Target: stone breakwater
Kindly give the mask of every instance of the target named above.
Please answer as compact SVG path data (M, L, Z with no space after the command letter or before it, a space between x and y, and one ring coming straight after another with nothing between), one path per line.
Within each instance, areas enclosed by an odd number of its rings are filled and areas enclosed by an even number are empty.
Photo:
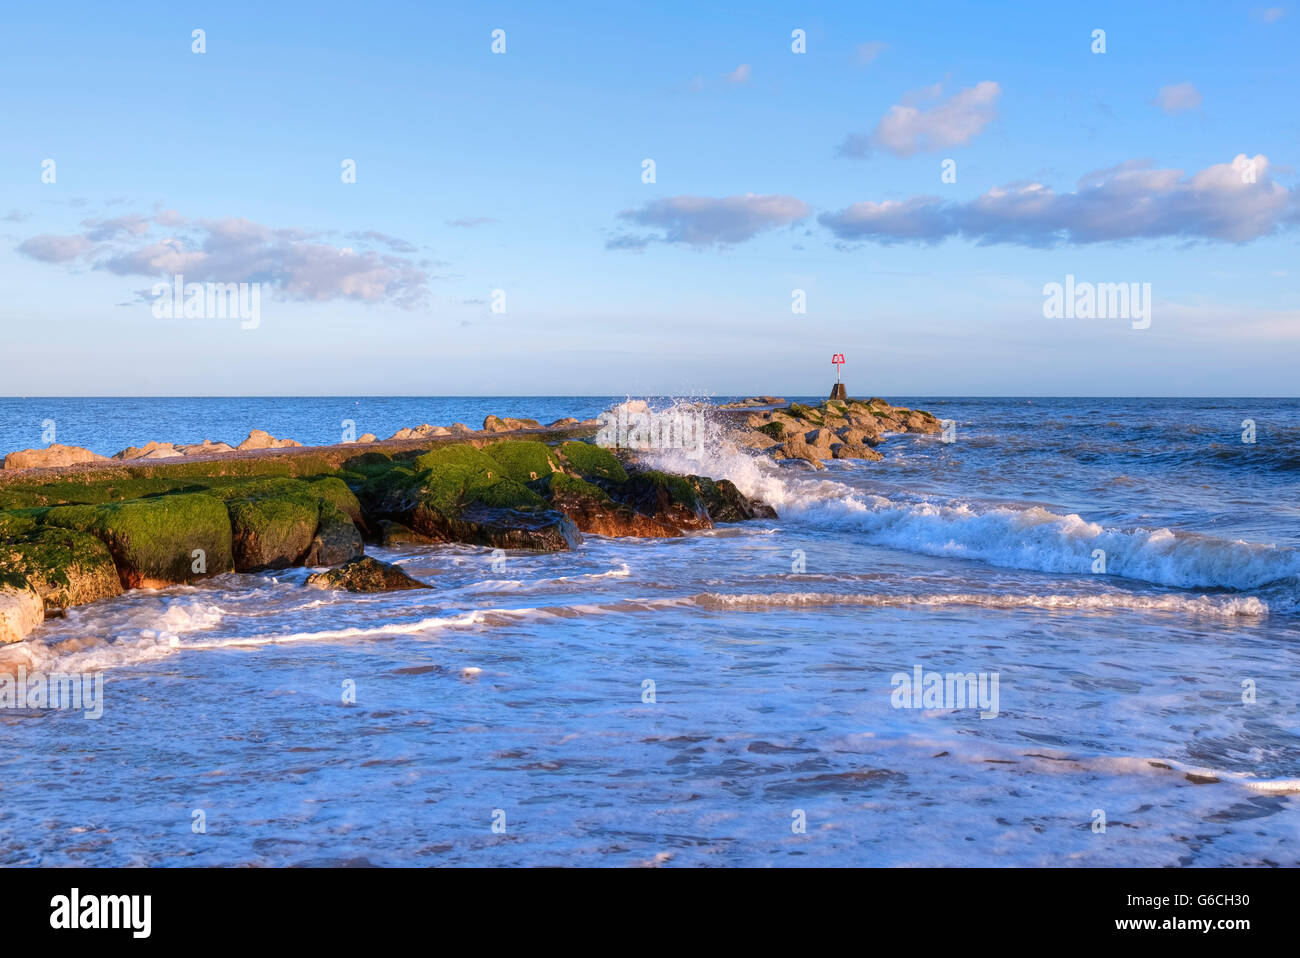
M255 429L237 446L205 439L201 442L184 444L151 441L140 447L130 446L109 457L100 455L81 447L57 444L12 452L3 458L0 468L7 470L60 467L97 462L173 459L187 457L202 457L238 452L286 448L304 448L302 443L290 438L277 439L264 430ZM400 429L387 440L380 440L370 432L342 444L346 445L448 437L468 437L477 435L521 431L560 430L598 426L597 420L580 421L572 418L561 419L543 427L537 420L512 418L489 415L485 419L482 429L477 431L459 421L448 427L425 424Z
M932 434L941 432L941 422L929 412L893 406L883 399L830 399L814 407L795 403L783 408L751 413L732 424L727 437L738 446L759 451L777 460L799 459L820 470L825 460L842 459L880 460L884 456L874 448L886 442L886 434L906 432ZM759 397L748 405L762 405L769 397ZM743 409L745 404L732 404L732 409Z
M192 455L89 460L63 456L60 465L0 472L0 643L20 641L45 619L72 606L118 596L123 590L183 584L230 572L250 573L294 567L334 567L332 572L311 577L312 587L363 591L424 586L364 555L365 544L460 542L494 548L555 551L572 548L584 535L673 537L724 522L776 517L772 508L742 495L730 481L651 470L587 441L599 423L563 420L544 428L533 421L489 418L482 432L411 437L326 447L272 444L241 450L212 449Z

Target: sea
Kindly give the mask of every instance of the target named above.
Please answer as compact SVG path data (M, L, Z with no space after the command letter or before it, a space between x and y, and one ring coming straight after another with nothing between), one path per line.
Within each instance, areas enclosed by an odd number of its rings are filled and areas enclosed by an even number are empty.
M719 526L672 540L587 539L569 553L537 554L448 545L366 549L434 587L427 591L358 595L305 589L306 570L215 577L198 585L134 592L74 609L0 652L0 668L103 674L102 716L66 709L0 709L0 865L319 866L1297 866L1300 850L1300 400L886 397L946 421L943 435L888 435L881 462L778 463L730 446L715 429L701 448L652 454L659 467L724 478L775 507L780 518ZM106 454L151 440L239 442L254 427L310 444L336 443L347 428L386 437L402 426L480 424L485 415L589 418L630 397L0 399L0 450L64 442Z

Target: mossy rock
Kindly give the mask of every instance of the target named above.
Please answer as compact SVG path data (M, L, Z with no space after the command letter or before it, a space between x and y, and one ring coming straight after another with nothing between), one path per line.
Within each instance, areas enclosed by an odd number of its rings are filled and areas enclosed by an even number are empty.
M668 537L681 535L678 529L639 513L626 504L614 502L604 489L579 478L557 473L541 485L553 507L568 518L581 532L612 537Z
M346 461L340 473L352 473L368 478L373 478L383 474L393 468L395 464L391 455L380 452L374 451L350 458Z
M356 495L367 516L384 518L409 513L418 499L420 484L416 471L403 466L396 466L366 480L356 488Z
M542 493L551 501L557 496L576 499L588 499L594 502L610 502L610 497L606 491L582 479L562 473L552 473L540 486Z
M321 501L319 505L320 515L319 523L302 564L308 566L335 566L360 558L364 555L364 546L361 534L349 515L329 501Z
M50 509L43 520L46 525L89 533L108 545L123 588L154 587L191 582L233 569L231 522L224 502L211 495L194 493L169 495L120 503L62 506Z
M492 508L531 511L546 509L545 501L521 482L507 476L507 468L482 451L466 445L456 445L433 450L415 460L420 485L418 507L455 515L476 503ZM412 528L421 533L418 523L412 523Z
M319 499L329 503L347 515L356 526L363 531L365 527L363 512L358 498L343 480L337 477L325 477L312 481L309 485L309 491Z
M207 490L210 494L227 501L238 499L258 499L282 496L303 496L308 494L310 487L308 483L300 479L289 477L224 480L213 483Z
M553 448L540 441L509 440L483 447L482 451L499 465L502 475L517 482L524 483L537 480L559 470L559 456Z
M24 538L36 530L40 519L49 510L41 509L23 509L11 511L0 512L0 542Z
M784 440L786 430L783 424L777 420L757 427L757 431L761 432L779 442Z
M820 410L793 402L787 411L789 415L806 422L810 422L816 424L820 424L823 418L823 414Z
M305 584L312 588L368 593L402 590L429 589L428 585L412 578L397 566L379 561L371 557L362 557L338 568L309 576Z
M485 453L468 445L453 445L435 449L417 458L414 463L423 487L420 497L423 505L454 513L475 499L478 491L504 477L503 467Z
M288 568L299 564L310 548L320 520L320 506L317 500L305 495L280 495L265 498L245 499L231 499L226 504L230 520L234 566L237 572L250 572Z
M0 488L0 509L8 510L29 507L74 504L99 504L117 501L124 501L180 491L200 491L204 486L187 477L171 479L143 479L118 475L93 481L84 479L68 479L43 483L11 484Z
M692 485L707 511L709 518L715 522L736 522L759 518L778 518L775 510L760 501L747 497L730 481L725 479L717 480L702 476L689 476L685 479Z
M611 488L611 495L615 500L631 507L640 514L678 529L700 529L713 527L707 509L698 492L688 479L654 470L649 470L633 474L626 482Z
M560 445L559 451L564 461L581 476L588 479L595 478L617 483L625 482L629 477L623 465L614 454L605 448L591 443L572 441Z
M379 540L381 545L388 548L414 544L428 544L436 541L418 534L402 523L385 519L378 522L379 530Z
M26 539L0 547L0 569L23 576L40 595L47 615L58 614L70 607L122 594L122 586L112 555L104 542L91 534L52 526L37 529Z
M578 538L577 530L536 492L505 474L507 468L482 451L466 444L436 448L414 460L415 473L399 466L359 487L358 496L368 515L377 520L397 521L425 539L440 542L452 541L506 548L557 550L569 548Z
M23 574L9 571L0 566L0 589L11 589L21 591L31 589L31 585Z

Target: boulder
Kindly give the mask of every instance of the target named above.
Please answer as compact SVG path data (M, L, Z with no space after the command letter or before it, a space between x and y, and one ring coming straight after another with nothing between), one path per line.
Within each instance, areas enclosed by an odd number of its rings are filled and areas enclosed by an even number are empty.
M362 557L365 553L362 536L349 516L331 503L323 501L320 505L320 521L302 564L306 566L337 566Z
M51 508L44 518L44 525L85 532L99 538L110 550L123 588L156 588L181 583L188 583L233 569L231 525L225 503L216 496L200 493L176 493L157 497L93 505L68 505Z
M809 446L802 437L797 437L781 445L774 453L774 458L783 459L802 459L818 469L824 468L822 461L825 458L831 458L829 447L824 455L815 447Z
M581 533L611 537L675 537L683 535L680 530L635 512L631 507L614 502L604 490L581 479L561 473L552 473L543 483L544 494L553 507L573 522Z
M531 419L505 418L489 415L484 419L483 431L492 433L528 429L535 429L542 428L537 420Z
M474 433L474 430L469 427L465 424L460 422L454 422L448 431L453 435L465 435Z
M629 506L637 512L673 529L687 530L712 528L712 524L707 509L695 487L688 479L654 470L647 470L632 475L627 481L610 488L611 497L616 501Z
M390 520L378 520L380 545L389 548L412 544L429 544L435 541L416 533L408 527L398 522Z
M500 475L525 484L561 470L559 453L551 447L540 441L518 440L507 440L482 447L482 451L500 467Z
M834 459L858 459L874 461L879 461L883 459L883 455L870 447L859 443L842 442L832 444L832 455Z
M570 441L562 444L558 451L567 471L589 480L602 480L615 483L625 482L628 478L628 473L620 460L608 449L588 442Z
M550 423L546 428L550 429L563 428L569 428L579 425L579 420L572 417L563 417Z
M44 605L40 595L19 575L0 573L0 644L7 644L20 641L44 621Z
M41 597L46 616L60 614L70 607L122 594L122 587L111 553L101 540L89 534L57 527L41 526L20 540L0 545L0 571L23 576L27 582Z
M233 452L235 448L224 442L213 442L205 438L201 443L182 445L176 447L184 456L191 456Z
M106 458L81 447L53 444L45 448L20 450L10 453L4 457L3 466L4 470L57 467L71 465L79 463L105 460Z
M241 450L257 450L273 448L294 447L300 447L301 443L291 439L276 439L264 430L254 429L249 435L237 448Z
M377 441L376 435L372 433L364 433L355 441L358 443L372 443Z
M162 448L174 450L173 444L150 441L142 447L131 446L114 454L113 459L120 460L134 460L142 458L151 454ZM176 451L175 455L182 455Z
M319 507L316 501L306 495L285 495L254 499L231 499L226 504L229 514L232 537L232 551L235 571L243 573L286 568L302 564L312 544L319 522Z
M151 442L136 456L131 458L143 460L165 459L178 458L186 454L171 443L155 443Z
M306 581L306 586L314 588L367 593L402 590L427 589L431 587L412 578L396 566L368 557L361 557L335 569L310 575Z
M826 427L807 431L802 438L805 444L823 454L820 458L829 458L831 444L839 438Z
M364 533L368 532L360 502L344 481L337 477L325 477L306 484L306 492L318 499L332 504L346 514L356 527Z
M777 519L776 511L761 501L747 497L728 479L714 480L708 477L691 475L685 478L695 489L706 509L710 519L715 522L736 522L754 519Z
M508 475L514 466L501 464L483 451L464 444L440 446L414 460L412 470L400 465L365 482L358 488L358 495L369 516L401 523L422 537L440 542L452 541L496 547L556 551L570 548L580 537L572 522L551 508L539 494Z

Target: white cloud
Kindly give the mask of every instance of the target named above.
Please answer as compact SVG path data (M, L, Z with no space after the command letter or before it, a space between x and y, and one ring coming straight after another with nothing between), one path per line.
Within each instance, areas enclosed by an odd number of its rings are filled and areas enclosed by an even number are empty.
M696 246L729 245L743 242L766 230L790 225L807 217L811 211L807 204L793 196L749 194L721 198L680 196L653 201L639 209L620 212L620 218L642 226L662 229L663 233L640 236L621 235L607 242L606 247L616 249L636 249L645 247L649 242L683 243Z
M751 77L752 70L750 64L740 64L732 73L725 75L726 81L733 84L743 84L748 83Z
M72 261L90 250L93 244L86 237L79 235L66 236L48 235L39 235L22 242L17 248L19 252L29 257L43 262L60 263Z
M1169 114L1198 109L1202 103L1202 95L1190 81L1178 84L1162 87L1157 94L1156 103L1164 112Z
M870 135L850 135L839 148L840 154L861 158L878 149L900 156L909 156L919 152L929 152L967 144L981 133L996 116L996 103L1002 91L998 83L991 81L982 81L975 86L960 91L947 99L927 108L917 105L942 96L942 84L937 84L909 94L898 104L891 106Z
M861 66L866 66L873 62L887 47L887 44L877 41L858 44L855 48L854 58L856 63Z

